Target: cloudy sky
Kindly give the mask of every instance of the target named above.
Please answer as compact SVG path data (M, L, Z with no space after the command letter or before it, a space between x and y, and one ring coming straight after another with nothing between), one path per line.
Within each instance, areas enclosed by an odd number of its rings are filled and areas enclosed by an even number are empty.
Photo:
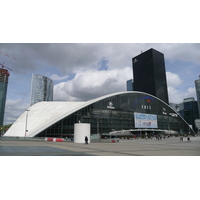
M199 39L199 16L198 1L194 0L192 4L185 1L164 1L154 0L134 1L127 0L114 2L106 0L96 1L87 0L83 1L79 0L55 1L42 1L34 0L30 5L23 0L16 1L6 1L2 2L1 16L6 17L1 20L0 47L0 63L11 69L9 80L4 124L12 123L30 106L30 94L32 73L44 75L54 80L54 101L84 101L110 93L126 90L126 81L133 77L131 58L151 48L153 48L163 53L165 57L166 72L168 84L169 98L170 102L179 103L186 97L196 97L194 82L200 76L200 43L196 43ZM10 55L12 58L8 57L2 54Z
M170 102L179 103L186 97L196 96L194 89L194 82L200 74L200 37L199 20L200 16L198 0L184 1L175 1L145 0L141 1L127 0L120 1L104 0L99 1L89 0L60 0L54 1L40 0L29 1L21 0L11 1L1 1L1 21L0 44L0 52L7 54L17 59L16 60L0 54L0 63L4 62L5 66L11 69L8 88L4 124L12 123L30 106L30 93L32 73L40 74L53 79L55 84L54 100L61 101L69 100L78 101L90 99L109 93L126 90L126 80L133 78L131 58L150 48L154 48L164 54ZM20 164L15 166L23 182L27 180L21 174L29 173L31 168L34 176L38 177L39 170L35 170L38 165L34 158L33 162L19 162L27 165L24 169ZM102 176L95 171L101 171L105 160L96 160L96 165L92 169L88 164L84 169L88 177L88 185L91 181L96 182L89 175L94 173L100 178L106 175ZM176 159L170 160L165 158L161 163L159 157L159 161L154 159L155 167L162 170L172 162L181 170L185 160ZM113 174L118 173L116 166L119 162L118 157L113 166L113 159L108 158L105 163L112 169ZM38 161L46 166L45 170L51 170L52 161L43 158ZM9 169L16 161L10 163L4 160L4 168ZM72 169L81 164L82 160L74 165L74 157L72 161L66 164L72 163ZM145 166L146 160L139 160L139 168ZM114 182L110 182L111 188L115 189L117 186ZM171 176L172 170L169 177L167 173L161 175L166 179ZM56 159L57 166L64 165ZM175 184L180 186L180 192L183 181ZM135 177L140 183L141 176ZM95 162L85 162L93 166ZM74 172L71 180L69 181L74 182ZM159 179L153 178L156 184ZM52 182L48 182L42 185L47 185ZM198 165L195 161L192 165ZM110 196L114 193L106 193ZM196 173L192 176L189 177L196 177ZM126 182L131 179L127 180L121 180Z
M100 43L13 43L0 43L0 59L3 64L14 71L10 71L10 73L7 96L4 124L12 123L30 106L30 94L32 73L39 74L49 77L54 81L54 101L85 101L107 94L126 90L126 81L133 78L132 65L132 57L133 57L151 48L153 48L163 53L165 57L165 62L167 79L169 96L169 101L175 103L181 103L185 97L196 97L194 81L198 79L200 74L200 44L190 43ZM4 54L10 55L10 57L3 55Z

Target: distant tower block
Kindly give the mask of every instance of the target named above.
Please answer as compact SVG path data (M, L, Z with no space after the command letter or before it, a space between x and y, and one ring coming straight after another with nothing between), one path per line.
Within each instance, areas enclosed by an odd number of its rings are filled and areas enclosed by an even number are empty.
M199 79L195 81L195 85L197 98L198 106L199 114L200 116L200 76L199 74Z
M0 69L0 125L3 125L4 118L5 106L7 93L8 79L10 74L9 74L8 70L1 68Z
M36 103L43 101L53 101L53 90L54 84L52 80L44 76L36 74L32 74L31 94L31 102L30 104L31 106L35 104Z

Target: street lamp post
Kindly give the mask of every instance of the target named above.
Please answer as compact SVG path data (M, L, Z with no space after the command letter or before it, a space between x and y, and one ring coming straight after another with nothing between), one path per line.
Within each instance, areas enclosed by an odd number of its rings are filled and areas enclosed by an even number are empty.
M29 110L25 110L27 111L26 116L25 131L25 139L26 137L26 133L28 132L27 128L28 118L28 111L31 111Z
M110 125L111 129L110 136L110 143L112 139L111 137L112 127L112 118L111 120L112 114L112 109L110 109L110 114L111 112L110 117Z
M112 110L116 108L114 106L113 108L113 103L111 102L109 102L107 107L110 111L110 115L109 113L110 117L110 125L111 129L110 136L110 143L112 139L112 137L111 139L112 125L112 118L111 120L112 116Z
M100 142L101 138L99 132L99 118L97 118L97 140L98 138Z

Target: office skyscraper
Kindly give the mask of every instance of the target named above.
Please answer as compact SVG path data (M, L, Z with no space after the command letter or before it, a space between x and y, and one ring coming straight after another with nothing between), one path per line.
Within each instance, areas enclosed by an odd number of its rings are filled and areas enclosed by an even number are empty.
M185 98L182 103L179 104L179 113L186 121L189 125L192 125L194 131L196 129L195 124L195 119L198 119L199 118L199 114L198 109L197 101L195 101L194 97L189 97L191 98Z
M36 103L43 101L53 101L53 90L54 84L52 80L44 76L36 74L32 74L31 94L31 106Z
M5 107L6 99L7 91L8 79L10 74L9 74L8 70L1 68L0 69L0 125L3 125L4 117Z
M126 81L127 91L133 91L133 79L129 79L131 80Z
M195 81L195 85L197 98L198 106L199 114L200 116L200 76L199 74L199 79Z
M133 84L134 91L139 91L148 93L157 97L162 100L166 103L169 104L167 87L166 75L164 58L164 54L161 53L156 50L152 49L149 49L149 50L133 58L132 59L134 83Z

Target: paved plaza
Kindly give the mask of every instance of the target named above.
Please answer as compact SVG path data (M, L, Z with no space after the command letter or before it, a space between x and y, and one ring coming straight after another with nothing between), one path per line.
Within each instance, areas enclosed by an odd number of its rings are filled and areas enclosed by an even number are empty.
M88 145L78 143L68 142L69 141L61 142L49 142L42 140L8 140L4 139L0 140L0 156L200 156L200 137L191 137L189 143L185 137L183 141L176 137L177 138L168 138L160 140L153 139L125 140L118 140L120 141L115 143L103 142L95 142Z

